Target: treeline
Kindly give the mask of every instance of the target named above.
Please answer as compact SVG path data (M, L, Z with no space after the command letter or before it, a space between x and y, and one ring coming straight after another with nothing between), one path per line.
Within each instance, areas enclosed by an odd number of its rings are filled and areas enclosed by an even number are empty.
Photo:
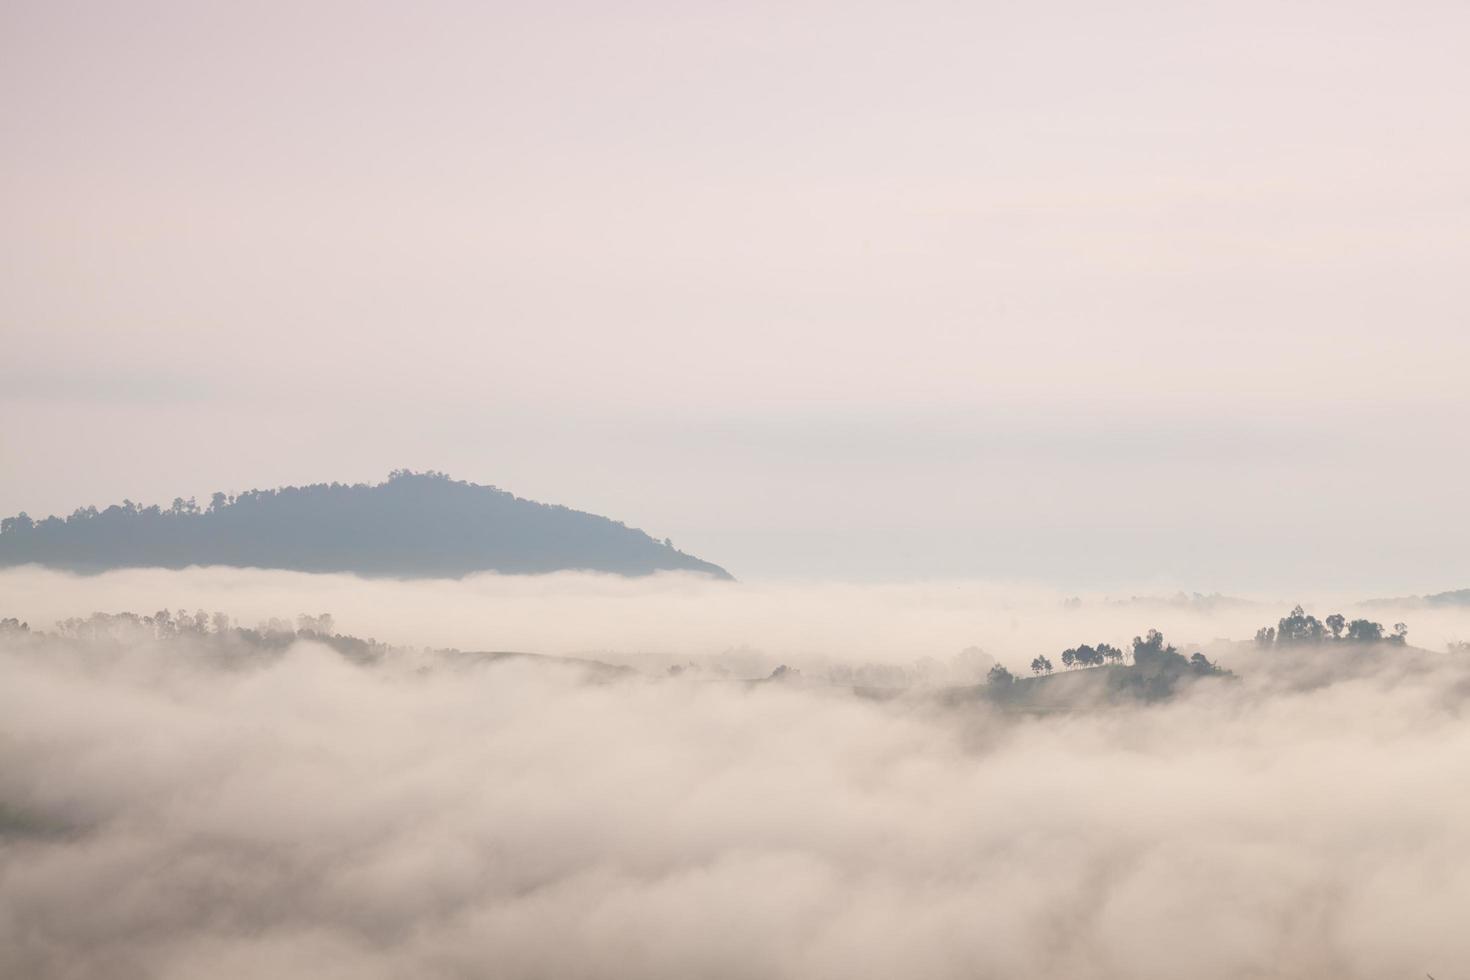
M724 569L679 551L668 539L657 541L642 531L596 515L528 500L496 488L454 480L442 473L397 470L383 484L322 484L229 494L217 491L203 508L194 498L177 497L169 507L142 506L130 500L104 508L81 507L68 516L34 520L24 512L0 521L0 566L33 563L85 572L127 567L181 568L193 565L220 565L410 577L457 577L476 572L537 573L577 569L631 575L685 569L729 579Z
M1255 644L1264 647L1345 643L1368 644L1385 642L1400 645L1407 644L1408 626L1404 623L1395 623L1390 634L1381 623L1361 618L1349 621L1340 613L1334 613L1321 620L1306 613L1301 605L1297 605L1274 626L1262 626L1255 634Z
M1126 656L1122 650L1106 643L1100 643L1095 647L1085 644L1065 650L1059 655L1064 668L1101 666L1107 664L1119 664L1124 662ZM1033 674L1050 674L1054 668L1052 661L1043 654L1034 659L1030 664Z
M1105 643L1070 648L1061 654L1062 663L1077 674L1077 683L1054 683L1052 658L1041 654L1030 663L1035 677L1021 679L999 664L990 671L984 691L986 698L1019 710L1050 710L1089 702L1094 698L1119 704L1160 702L1174 697L1187 685L1207 679L1230 679L1234 676L1197 651L1187 657L1166 641L1162 633L1151 628L1145 636L1135 636L1127 652Z
M294 622L272 617L254 627L239 626L226 613L164 609L149 615L95 612L86 617L74 617L56 622L54 633L31 629L28 623L12 618L0 619L0 638L71 641L96 646L129 646L145 640L163 644L187 643L198 652L219 654L224 657L281 653L298 641L315 641L330 647L348 659L361 664L376 663L393 649L387 644L337 632L331 614L300 614Z
M1064 650L1059 657L1066 669L1117 666L1135 667L1145 672L1184 673L1203 675L1226 673L1200 651L1186 657L1173 646L1166 643L1163 634L1151 628L1144 637L1133 637L1129 654L1105 642L1093 646L1085 644ZM1014 683L1018 680L1005 666L996 664L987 675L987 683L1003 685ZM1039 655L1031 661L1030 667L1033 675L1044 676L1052 674L1055 668L1051 659L1045 655Z

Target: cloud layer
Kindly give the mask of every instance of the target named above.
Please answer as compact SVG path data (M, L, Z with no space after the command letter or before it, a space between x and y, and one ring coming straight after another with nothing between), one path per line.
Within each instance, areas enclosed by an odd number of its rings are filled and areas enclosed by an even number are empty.
M920 691L880 704L822 684L745 684L635 675L613 684L571 666L520 660L474 665L407 650L367 668L307 642L268 662L222 667L183 645L144 640L94 645L10 638L0 648L0 975L35 977L899 977L1364 977L1448 975L1470 959L1461 911L1470 904L1470 662L1441 653L1290 661L1241 655L1239 683L1208 685L1169 706L1018 718L976 704L946 708Z
M1040 652L1054 656L1066 647L1103 641L1122 646L1149 628L1159 628L1180 646L1207 646L1217 638L1247 639L1299 601L1320 616L1334 610L1354 612L1353 597L1294 594L1236 600L1218 597L1189 598L1165 589L1076 596L1045 587L970 580L878 584L808 581L722 583L676 573L637 579L572 573L530 577L482 575L455 581L407 581L246 569L130 570L87 577L24 566L0 571L0 615L16 615L43 629L60 619L97 610L148 613L160 607L224 610L246 625L299 613L332 612L343 631L399 644L595 657L657 671L690 661L723 663L744 676L760 676L782 662L817 671L829 664L876 663L907 666L927 657L947 662L967 647L978 646L1016 670ZM1387 624L1406 618L1414 644L1439 651L1449 640L1470 639L1470 608L1372 609L1363 614Z

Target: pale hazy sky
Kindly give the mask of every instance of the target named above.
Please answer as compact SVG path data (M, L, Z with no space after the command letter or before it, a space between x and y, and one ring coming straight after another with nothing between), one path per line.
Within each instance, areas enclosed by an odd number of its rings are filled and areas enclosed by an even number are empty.
M67 512L81 504L316 481L380 479L393 467L429 468L624 519L745 576L1020 577L1081 586L1160 581L1192 588L1431 589L1470 586L1466 368L1470 361L1470 4L1454 3L535 3L11 3L0 24L0 512Z

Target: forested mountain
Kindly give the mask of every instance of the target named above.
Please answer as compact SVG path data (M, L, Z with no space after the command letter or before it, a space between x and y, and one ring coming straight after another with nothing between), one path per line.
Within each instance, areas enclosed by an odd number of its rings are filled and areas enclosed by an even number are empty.
M413 473L404 469L378 485L318 484L228 495L216 492L206 508L178 497L168 509L125 502L102 509L83 507L69 516L34 520L24 513L0 521L0 565L35 563L78 571L97 571L127 567L241 566L402 577L456 577L475 572L534 573L581 569L637 576L663 570L691 570L729 579L724 569L684 553L638 530L597 515L523 499L496 488L454 480L440 473Z

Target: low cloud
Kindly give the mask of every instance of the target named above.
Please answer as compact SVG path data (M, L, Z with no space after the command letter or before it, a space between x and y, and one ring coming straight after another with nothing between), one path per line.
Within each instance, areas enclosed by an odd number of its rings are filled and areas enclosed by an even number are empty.
M781 662L821 672L827 665L872 663L905 667L933 659L947 666L965 649L975 647L1020 671L1039 653L1052 655L1083 642L1126 646L1132 637L1157 627L1178 644L1203 647L1220 638L1247 638L1301 600L1321 615L1333 609L1354 610L1350 596L1304 596L1227 598L1153 589L1076 596L1045 588L981 581L862 584L817 581L717 582L698 575L663 574L640 578L572 573L532 576L477 575L459 581L378 579L236 568L141 569L82 576L32 567L0 570L0 614L27 618L37 627L92 610L150 612L161 607L227 611L244 625L299 613L331 612L343 631L396 643L595 657L656 671L688 662L724 664L740 674L764 674ZM1441 650L1449 639L1470 639L1470 607L1459 609L1371 609L1366 614L1387 624L1407 618L1414 644Z
M306 641L268 658L222 663L196 641L127 636L85 641L13 633L0 640L0 975L46 978L341 977L1152 977L1453 977L1470 962L1470 938L1459 925L1470 899L1470 658L1408 650L1306 657L1241 651L1235 681L1200 685L1170 704L1030 716L935 698L922 689L880 703L819 682L755 684L637 672L615 679L568 664L518 658L485 663L403 648L368 666ZM890 600L839 625L825 620L842 606L814 589L787 594L793 607L755 640L831 651L898 607L905 625L937 620L904 647L886 634L855 645L863 658L954 649L967 602ZM521 619L497 617L517 603L502 596L467 627L525 630L555 606L545 589L584 592L580 611L624 643L661 588L675 637L698 636L680 606L694 589L720 628L739 620L695 584L496 582L528 605ZM1105 639L1120 608L1143 628L1159 618L1089 600L1080 611L1032 597L1014 602L1022 631L1041 643L1044 606L1078 639ZM387 583L359 583L355 605L331 604L340 627L361 633L357 615L389 616ZM401 621L377 632L398 641L454 604L397 591ZM211 572L175 578L190 606L228 585ZM80 579L74 601L159 581ZM547 653L584 642L577 629L547 621ZM237 596L290 613L304 603L241 588ZM739 610L780 608L776 590Z

